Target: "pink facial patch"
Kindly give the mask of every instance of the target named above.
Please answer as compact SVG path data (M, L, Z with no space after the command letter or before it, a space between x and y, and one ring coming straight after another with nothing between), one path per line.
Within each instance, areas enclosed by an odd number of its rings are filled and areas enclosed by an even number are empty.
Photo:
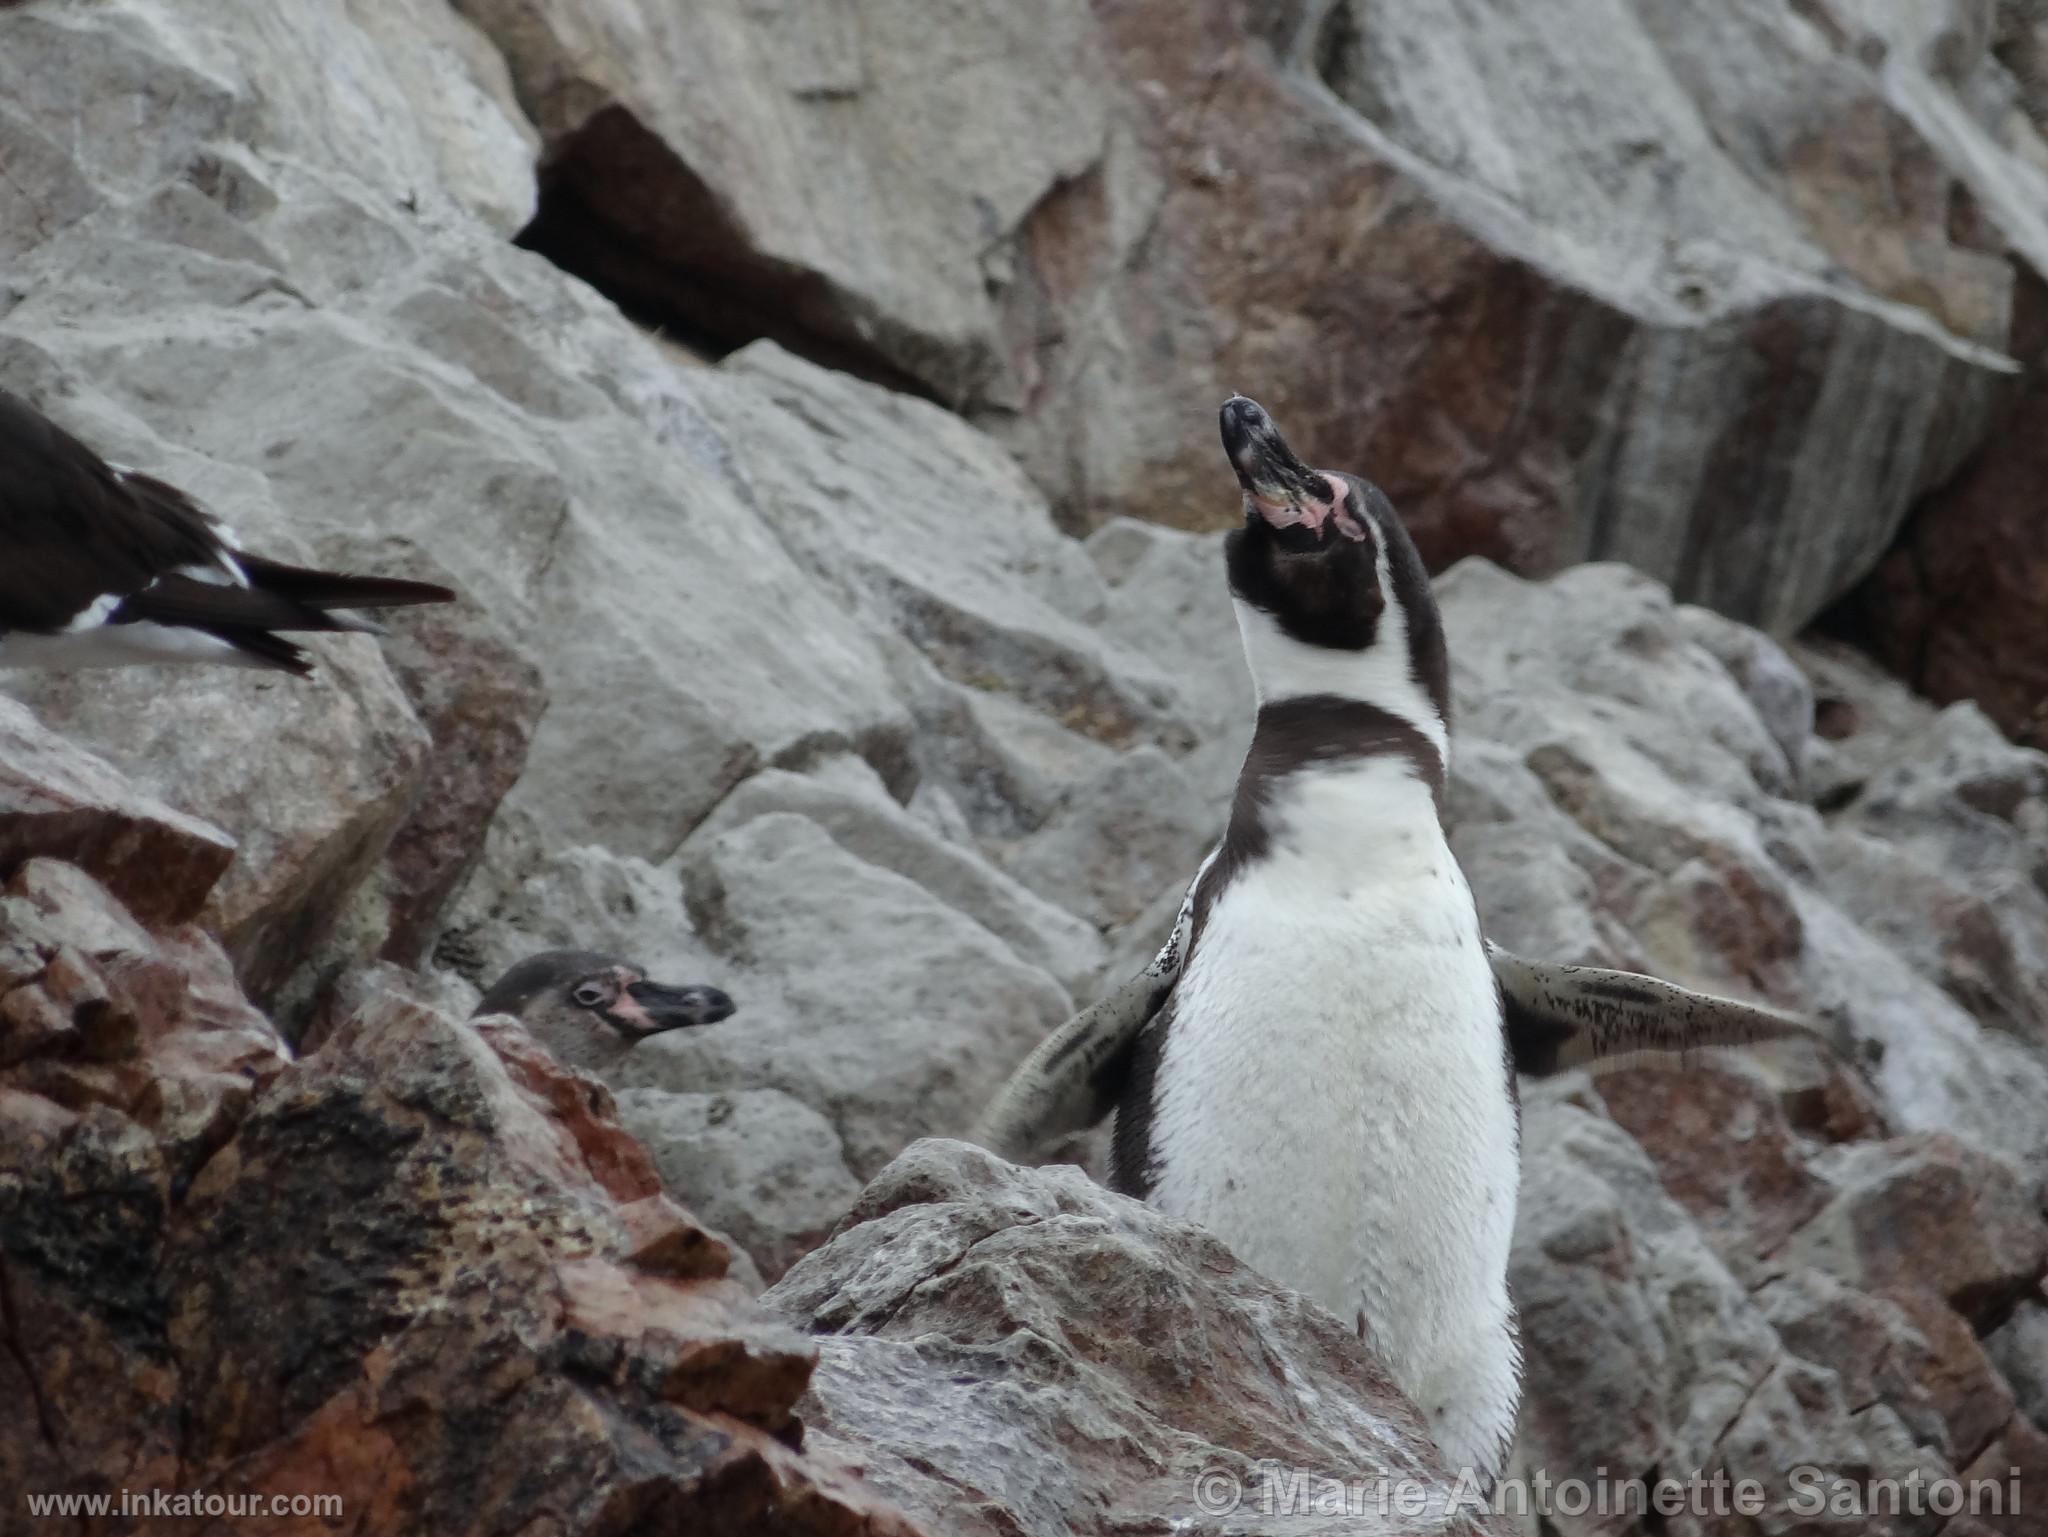
M1336 476L1325 475L1324 479L1331 486L1335 499L1336 525L1341 535L1354 541L1364 541L1367 537L1367 531L1361 520L1351 512L1348 497L1348 487Z
M1345 537L1359 542L1366 538L1366 531L1360 521L1352 515L1347 504L1348 489L1342 480L1326 474L1323 478L1331 493L1327 500L1305 498L1299 502L1276 501L1255 495L1251 499L1258 516L1275 529L1304 526L1319 532L1334 514L1338 531Z
M642 1034L660 1033L661 1027L631 995L628 990L631 984L642 980L641 975L623 968L615 968L613 974L617 984L616 995L606 1011L610 1017Z

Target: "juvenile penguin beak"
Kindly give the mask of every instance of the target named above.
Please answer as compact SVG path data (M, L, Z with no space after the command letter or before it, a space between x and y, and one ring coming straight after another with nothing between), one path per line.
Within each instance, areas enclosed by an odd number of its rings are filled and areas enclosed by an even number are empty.
M1260 517L1277 529L1302 524L1318 530L1341 498L1328 477L1305 465L1289 447L1268 414L1253 400L1236 394L1221 406L1219 421L1223 445L1245 495L1247 517Z
M731 1016L737 1008L732 999L721 990L707 986L673 987L650 981L640 981L630 985L626 991L650 1022L649 1034L682 1027L713 1023Z

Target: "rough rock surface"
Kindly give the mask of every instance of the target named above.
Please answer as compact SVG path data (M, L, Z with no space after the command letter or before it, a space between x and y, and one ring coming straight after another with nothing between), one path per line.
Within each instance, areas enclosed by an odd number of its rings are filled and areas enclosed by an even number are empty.
M2048 383L2037 382L2000 438L1951 483L1925 499L1892 551L1846 605L1853 632L1914 688L1943 702L1970 699L2018 742L2048 747L2048 523L2038 516L2041 486L2048 481ZM2043 295L2041 327L2048 332L2048 295Z
M223 833L136 790L110 767L40 725L20 706L0 699L0 869L40 853L64 858L100 876L149 919L179 923L194 918L233 857L234 845Z
M1970 1473L1995 1437L2035 1430L1975 1341L2040 1292L2048 1251L2039 1190L2048 1162L2042 948L2048 757L2007 744L1967 705L1939 712L1839 651L1783 652L1755 633L1673 602L1657 584L1618 567L1586 566L1540 586L1470 562L1441 582L1461 726L1451 794L1454 840L1492 935L1512 948L1651 971L1808 1010L1835 1023L1842 1055L1787 1048L1570 1078L1524 1090L1524 1182L1513 1269L1529 1363L1520 1450L1530 1466L1605 1465L1622 1478L1722 1466L1788 1510L1802 1467L1897 1479ZM1559 1533L1654 1529L1557 1514ZM2023 1380L2035 1355L2018 1333L2007 1357ZM1687 1526L1703 1532L1750 1530L1732 1514ZM1928 1515L1917 1525L1850 1524L1844 1530L1935 1530Z
M958 1537L1085 1537L1139 1531L1264 1535L1311 1532L1334 1511L1353 1534L1506 1532L1481 1510L1456 1510L1455 1485L1433 1466L1414 1410L1390 1386L1354 1328L1246 1270L1212 1236L1103 1189L1073 1167L1021 1171L965 1143L916 1143L871 1183L832 1242L805 1259L762 1298L811 1330L822 1355L802 1410L811 1426L810 1445L860 1461L871 1480L911 1513ZM1404 1483L1423 1509L1380 1511L1374 1492L1384 1481L1390 1502Z
M33 1530L23 1493L138 1490L336 1494L346 1530L375 1533L508 1531L909 1534L913 1529L825 1453L802 1450L793 1408L813 1368L813 1349L725 1277L728 1252L666 1198L644 1150L620 1130L603 1089L550 1063L517 1028L478 1031L393 994L370 1000L309 1059L292 1064L266 1021L239 997L222 951L195 927L147 931L75 867L32 859L0 891L7 946L0 1001L0 1482L9 1500L0 1531ZM215 1530L198 1517L184 1522L110 1520L95 1531ZM282 1518L247 1523L262 1532L316 1529Z
M859 0L800 27L785 8L713 4L680 14L651 0L464 0L463 8L499 45L545 143L543 213L526 238L646 312L728 342L765 334L919 385L1004 436L1075 525L1120 512L1207 527L1235 513L1207 469L1214 403L1237 387L1257 392L1319 462L1373 465L1438 562L1473 551L1534 570L1593 555L1629 559L1696 599L1784 632L1803 623L1875 562L1908 509L1992 432L2015 371L2043 366L2040 339L2016 317L2015 290L2048 270L2048 148L2016 7L1957 0L1877 8L1751 0L1714 8L1583 0L1532 14L1339 0L1251 8L1227 1L1070 0L1020 16L996 0L949 7L943 27L907 0Z

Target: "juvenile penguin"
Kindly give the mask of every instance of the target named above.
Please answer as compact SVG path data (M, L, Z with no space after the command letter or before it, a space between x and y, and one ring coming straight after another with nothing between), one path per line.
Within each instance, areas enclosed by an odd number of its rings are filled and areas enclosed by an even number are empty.
M1542 1076L1624 1055L1825 1036L1799 1017L1634 974L1529 961L1488 944L1440 820L1451 725L1441 618L1418 555L1387 499L1363 480L1302 465L1257 404L1238 396L1222 407L1222 439L1243 491L1244 524L1225 538L1226 569L1258 705L1225 837L1197 870L1167 941L1149 967L1049 1036L1013 1074L972 1135L1006 1157L1030 1159L1114 1111L1113 1184L1212 1230L1250 1264L1367 1329L1397 1381L1425 1413L1449 1465L1495 1476L1511 1439L1519 1393L1519 1353L1506 1273L1519 1174L1512 1070Z
M243 551L234 533L174 486L136 471L113 465L19 398L0 390L0 667L71 669L164 662L211 662L308 674L307 656L284 632L378 631L374 624L329 610L368 610L453 601L454 592L438 584L339 573L290 565Z
M649 980L643 967L611 956L585 951L555 950L532 955L509 968L482 997L472 1015L506 1014L518 1019L532 1036L562 1065L588 1070L608 1067L644 1039L675 1029L714 1023L733 1015L736 1005L724 991L705 985L673 986Z

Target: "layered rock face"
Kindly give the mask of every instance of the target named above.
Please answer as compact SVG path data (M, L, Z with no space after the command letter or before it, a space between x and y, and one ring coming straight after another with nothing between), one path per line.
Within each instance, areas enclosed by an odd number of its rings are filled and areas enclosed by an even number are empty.
M1209 426L1219 393L1261 392L1315 458L1385 480L1439 555L1475 549L1530 567L1616 552L1733 612L1792 627L1878 558L1909 499L2005 431L2040 206L2004 11L1911 5L1852 21L1823 6L1575 10L1558 32L1470 36L1428 6L968 8L589 5L101 2L0 10L0 378L122 461L190 486L262 548L453 582L463 607L320 643L315 683L231 673L5 676L0 729L0 1245L8 1291L0 1438L6 1487L343 1488L362 1531L1311 1531L1315 1513L1203 1510L1195 1477L1447 1480L1359 1344L1186 1230L1056 1171L1019 1172L947 1142L1031 1043L1152 947L1220 818L1250 711L1215 538L1111 513L1211 522L1236 508ZM1797 1526L1797 1471L2048 1476L2042 1177L2048 1170L2048 767L1963 702L1937 710L1840 649L1783 645L1612 564L1533 584L1473 560L1441 582L1457 678L1454 839L1496 939L1531 954L1636 967L1826 1016L1840 1050L1648 1067L1529 1089L1516 1276L1530 1366L1522 1457L1559 1477L1739 1470L1775 1502L1763 1529L1937 1531L1941 1518ZM510 1026L458 1024L482 984L533 949L597 947L734 993L734 1018L637 1047L604 1087L550 1069ZM517 233L698 341L776 334L708 366L512 239ZM1738 1519L1552 1515L1556 1532L1753 1532ZM2004 518L2012 495L1966 475L1940 495Z
M2023 302L2048 270L2048 156L2039 81L2041 21L2023 5L1962 0L1884 7L1751 0L1715 7L1580 0L1523 15L1429 3L1068 0L1024 14L995 0L950 7L943 27L911 0L866 0L825 14L721 2L676 10L651 0L462 0L500 46L545 147L542 213L528 238L640 308L727 345L765 334L927 390L1011 443L1072 527L1120 513L1201 527L1232 515L1211 493L1208 411L1235 388L1258 394L1318 462L1368 464L1409 515L1433 564L1477 552L1534 572L1586 557L1621 557L1711 606L1786 633L1871 567L1913 501L2001 428L1998 400L2048 359Z

